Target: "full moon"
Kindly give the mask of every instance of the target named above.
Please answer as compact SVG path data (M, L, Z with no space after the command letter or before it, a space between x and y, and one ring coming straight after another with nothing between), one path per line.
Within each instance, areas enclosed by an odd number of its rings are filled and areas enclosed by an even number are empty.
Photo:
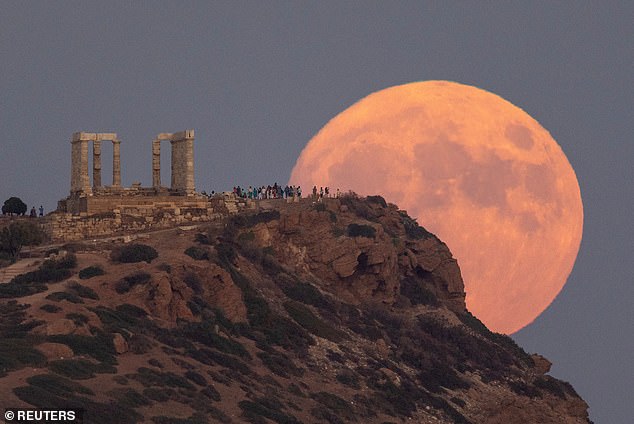
M582 235L583 210L579 186L573 169L559 145L543 127L523 110L498 96L478 88L448 81L424 81L392 87L370 94L333 118L309 141L293 168L289 183L302 186L306 193L315 185L366 195L380 194L416 218L420 224L446 242L458 261L463 275L468 309L494 331L511 334L529 324L546 309L564 286L576 259Z

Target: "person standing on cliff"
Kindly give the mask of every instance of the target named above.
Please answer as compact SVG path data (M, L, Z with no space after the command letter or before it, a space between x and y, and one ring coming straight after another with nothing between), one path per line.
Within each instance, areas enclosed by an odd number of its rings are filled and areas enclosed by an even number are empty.
M33 206L31 210L30 211L30 217L33 218L37 217L37 215L35 207Z
M44 216L44 209L42 205L39 208L39 216L42 217Z
M315 185L312 190L313 198L316 199L317 197L317 190L316 185Z

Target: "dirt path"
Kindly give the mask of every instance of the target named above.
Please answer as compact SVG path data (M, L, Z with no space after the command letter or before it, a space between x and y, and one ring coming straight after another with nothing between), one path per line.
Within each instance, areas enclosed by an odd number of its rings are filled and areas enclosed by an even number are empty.
M15 263L9 266L4 268L0 268L0 283L4 283L8 282L17 275L25 273L31 271L35 270L38 264L42 262L43 258L29 258L19 260Z

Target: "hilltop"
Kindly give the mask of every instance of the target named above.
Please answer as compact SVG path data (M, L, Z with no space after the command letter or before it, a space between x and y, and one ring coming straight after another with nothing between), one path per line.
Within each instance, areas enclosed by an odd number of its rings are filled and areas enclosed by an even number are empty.
M0 404L12 407L84 407L91 423L183 423L187 422L368 423L588 423L587 406L570 385L547 375L551 363L541 356L527 354L508 337L490 331L466 310L464 288L458 264L445 244L394 205L388 204L379 196L364 198L349 196L317 202L268 201L215 222L139 235L130 243L109 240L72 243L53 251L30 271L0 286Z

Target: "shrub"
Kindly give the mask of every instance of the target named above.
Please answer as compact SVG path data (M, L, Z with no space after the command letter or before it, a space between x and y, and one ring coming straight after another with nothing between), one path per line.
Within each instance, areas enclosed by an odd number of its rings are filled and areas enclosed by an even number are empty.
M135 263L144 261L148 263L158 257L158 252L150 246L142 244L135 244L121 246L115 249L111 253L111 258L114 262L127 263Z
M80 297L95 300L99 300L99 296L97 294L92 288L85 286L73 281L74 282L69 282L67 286L69 290Z
M387 207L387 203L383 197L379 195L372 195L366 197L367 202L377 204L385 208Z
M149 352L154 346L154 342L149 338L141 334L133 334L128 341L128 345L130 353L139 354L143 354ZM153 364L150 362L151 366Z
M41 366L46 363L46 357L40 352L33 348L31 341L20 338L5 337L0 338L0 377L5 375L7 371L15 370L27 366Z
M314 335L327 339L336 343L344 339L344 334L323 321L313 314L312 311L302 304L294 301L289 301L284 303L284 307L291 317L301 326Z
M72 293L66 292L55 292L46 296L46 299L58 302L65 300L72 303L80 304L85 302L78 296Z
M267 223L274 220L278 220L280 217L280 212L276 210L272 210L268 211L263 211L259 213L255 214L238 214L234 215L230 218L230 222L227 226L234 226L238 228L249 228L254 226L260 223Z
M206 397L212 400L217 402L221 401L221 396L219 392L211 385L207 385L204 389L202 389L200 393L204 395Z
M197 233L195 236L195 241L201 244L206 245L210 245L211 243L210 239L208 235L203 233Z
M193 322L189 323L173 332L190 341L198 342L223 352L239 356L245 358L250 358L250 355L246 349L238 342L215 333L214 323L208 321L204 321L199 323Z
M345 370L345 369L336 375L336 380L343 384L356 390L360 390L359 377L357 374L350 370Z
M191 288L195 294L199 294L203 293L203 287L201 282L200 279L196 273L189 271L184 275L183 281L187 284L187 286Z
M135 390L130 388L118 388L111 390L107 393L118 401L118 406L122 406L128 408L135 408L143 406L151 405L152 403L150 400Z
M47 269L74 269L77 265L77 259L75 253L67 253L66 255L60 258L47 260L42 264L42 268Z
M162 388L148 387L143 390L143 395L147 398L159 402L165 402L176 397L176 393L173 389L169 388Z
M323 309L334 312L335 306L332 301L325 297L316 287L309 283L301 282L289 282L283 284L281 288L285 295L291 299Z
M117 293L121 294L126 293L131 290L134 286L138 285L145 284L151 280L151 275L145 272L136 272L125 277L116 284L115 289Z
M95 266L90 266L80 270L79 274L79 278L82 279L88 279L93 277L102 275L105 273L102 267L98 265L93 265Z
M304 370L296 366L294 362L287 356L279 352L273 350L270 352L259 352L257 355L262 361L265 366L274 373L285 378L290 378L291 376L298 377L303 376Z
M71 320L77 325L83 325L88 323L89 319L87 316L79 313L70 313L66 315L66 318Z
M196 260L208 260L209 258L209 254L208 250L197 246L191 246L184 251L185 254Z
M244 362L233 356L210 350L201 348L202 349L192 349L188 351L188 354L197 361L206 365L213 365L217 364L246 376L251 376L253 373L249 367Z
M422 239L435 238L435 235L429 232L424 228L419 225L416 219L410 217L407 213L403 211L399 211L405 230L406 234L408 238L418 240Z
M44 234L36 223L28 221L16 221L18 222L13 222L0 230L0 250L6 252L8 256L14 260L18 258L20 252L23 246L28 245L38 245L44 240Z
M185 373L185 377L199 386L203 387L207 385L207 382L205 378L200 374L194 371L188 371Z
M400 293L409 299L412 305L417 305L421 304L423 305L438 306L439 304L437 297L432 291L423 286L423 282L413 277L407 277L401 280L400 289Z
M105 329L115 332L122 332L123 329L127 330L133 327L137 323L137 318L124 312L117 311L100 306L96 308L90 308L91 311L98 315Z
M46 312L53 313L58 312L62 310L62 308L52 304L45 304L41 306L40 309L45 311Z
M99 363L98 364L82 359L63 359L49 362L48 366L49 370L74 380L80 380L93 378L97 373L101 374L105 373L112 374L116 374L117 370L113 365Z
M340 397L336 395L327 392L323 392L313 393L311 396L314 400L327 408L334 413L337 417L345 419L346 421L350 421L354 420L354 415L348 402Z
M41 375L37 375L30 377L26 380L31 386L40 388L55 395L66 397L75 393L86 394L90 395L94 394L91 390L85 387L80 384L57 375L51 374L43 374Z
M538 377L533 384L538 388L548 392L562 399L566 399L566 391L563 384L554 378L546 375Z
M375 238L376 232L375 228L371 226L362 224L357 224L353 223L348 225L347 230L347 235L351 237L360 237Z
M139 367L136 374L134 374L130 377L136 380L145 387L155 386L162 387L169 386L167 387L181 388L190 390L194 390L196 388L183 377L170 372L161 372L145 367Z
M239 401L238 406L242 409L243 415L247 422L256 423L263 423L262 417L267 418L279 424L299 424L300 422L294 416L283 413L284 405L277 399L269 397L264 397L260 398L257 398L252 401L247 400Z
M66 335L52 335L47 337L47 341L65 344L72 349L75 355L88 355L101 362L113 365L117 363L115 357L115 350L112 341L112 336L99 332L94 336L90 336L70 334Z

